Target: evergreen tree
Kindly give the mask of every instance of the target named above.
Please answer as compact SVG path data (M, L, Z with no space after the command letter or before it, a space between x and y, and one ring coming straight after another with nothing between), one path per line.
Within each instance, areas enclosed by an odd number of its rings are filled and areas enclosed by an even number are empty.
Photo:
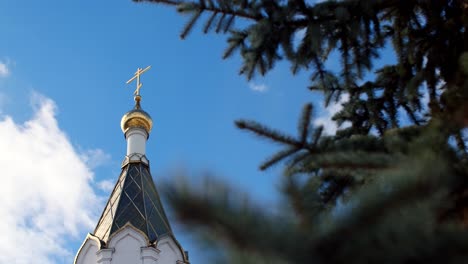
M315 3L303 0L200 0L193 2L182 0L135 0L175 6L180 13L192 15L180 36L184 39L199 20L204 20L202 31L228 34L228 44L222 58L228 58L238 51L244 60L239 73L250 79L256 74L266 74L280 59L291 62L292 75L305 70L310 76L311 84L309 89L323 92L326 104L337 101L345 94L350 98L333 118L339 124L350 124L333 135L324 135L322 127L312 127L313 112L312 105L306 105L299 120L297 136L291 136L253 121L237 120L237 126L261 137L281 144L285 147L263 163L262 170L279 163L285 167L282 185L282 191L290 206L272 213L244 199L221 183L210 181L195 191L190 183L168 183L166 193L179 218L185 223L197 226L202 234L228 249L222 257L230 263L468 263L468 159L465 128L468 124L468 0L346 0ZM379 55L388 48L395 51L396 57L394 65L376 65ZM337 52L341 59L341 69L327 69L324 64L333 52ZM294 42L294 37L303 32L303 37L298 44ZM240 27L235 26L235 20L243 20ZM409 120L402 123L403 116Z

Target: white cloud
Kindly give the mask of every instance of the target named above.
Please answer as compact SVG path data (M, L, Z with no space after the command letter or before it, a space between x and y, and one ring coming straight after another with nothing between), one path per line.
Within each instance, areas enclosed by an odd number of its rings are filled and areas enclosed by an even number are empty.
M269 89L268 88L265 84L260 84L252 82L248 82L250 83L248 84L250 89L256 92L265 92Z
M81 156L82 160L86 163L88 167L93 168L95 168L105 164L111 161L111 156L107 153L100 149L92 149L90 150L84 151Z
M320 125L324 127L324 133L330 135L334 135L338 127L336 123L332 120L332 117L342 109L342 104L348 101L349 99L349 95L347 94L343 94L338 102L329 104L329 106L325 108L324 109L324 115L317 117L314 121L314 125L318 126ZM344 127L348 124L343 124Z
M0 77L6 77L10 74L10 70L7 65L7 63L0 61Z
M98 188L102 190L107 193L111 192L113 189L115 185L115 180L113 179L106 179L108 180L103 180L97 183Z
M0 121L0 166L2 170L0 180L0 247L0 263L39 263L43 264L56 263L70 263L75 253L67 251L67 243L70 239L81 240L78 236L82 230L91 230L94 226L97 214L101 208L102 199L98 197L91 186L93 175L91 169L72 145L64 132L59 128L55 114L55 105L52 100L36 94L33 98L34 104L34 116L29 120L19 125L9 116L4 116Z

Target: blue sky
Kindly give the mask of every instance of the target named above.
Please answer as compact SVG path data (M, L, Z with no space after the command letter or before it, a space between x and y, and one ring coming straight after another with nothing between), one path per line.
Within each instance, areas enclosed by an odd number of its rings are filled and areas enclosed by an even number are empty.
M2 189L18 190L0 200L0 214L9 215L8 226L0 224L0 229L11 234L23 232L17 239L28 239L44 245L16 263L40 259L42 263L69 263L88 232L92 232L109 194L108 185L117 179L126 147L120 124L121 116L133 107L132 94L135 86L124 85L137 68L152 65L152 69L143 75L142 106L153 118L154 127L147 145L147 155L151 162L151 170L156 182L169 178L179 171L186 171L196 183L204 172L209 171L251 195L259 203L271 204L278 200L276 187L280 174L278 169L265 172L258 172L258 164L278 148L235 128L234 121L239 118L253 119L294 134L298 116L304 103L316 101L321 122L328 124L329 115L337 108L320 109L319 95L307 91L308 78L305 74L292 77L287 63L281 63L264 78L258 77L250 82L237 74L240 64L239 55L225 61L220 58L226 45L224 35L204 35L196 28L185 41L179 40L179 34L188 18L179 15L171 8L159 5L135 4L129 0L73 1L0 1L0 33L3 37L0 48L0 148L7 148L10 158L1 158L0 164L6 172L0 177L7 182ZM195 242L172 220L177 237L185 249L190 251L192 263L201 263L203 254ZM3 236L0 241L0 262L8 262L15 252L8 245L7 236ZM30 213L16 211L27 202ZM59 202L56 197L68 197Z

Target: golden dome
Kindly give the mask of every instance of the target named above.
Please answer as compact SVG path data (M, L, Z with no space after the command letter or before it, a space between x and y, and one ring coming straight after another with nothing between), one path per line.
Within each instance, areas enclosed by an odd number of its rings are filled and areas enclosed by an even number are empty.
M142 128L149 134L152 128L153 123L151 118L149 114L144 111L140 109L136 108L128 112L122 117L121 122L121 128L124 133L126 133L129 129L134 128Z

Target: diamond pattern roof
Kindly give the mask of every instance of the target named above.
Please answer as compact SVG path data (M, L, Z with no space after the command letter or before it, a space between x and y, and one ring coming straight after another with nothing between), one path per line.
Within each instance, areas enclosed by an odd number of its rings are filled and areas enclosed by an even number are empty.
M168 220L161 203L160 198L147 165L142 162L129 163L124 166L117 182L112 192L93 234L100 238L103 242L107 243L110 236L121 228L128 222L138 229L145 233L151 242L155 241L161 236L172 233Z

